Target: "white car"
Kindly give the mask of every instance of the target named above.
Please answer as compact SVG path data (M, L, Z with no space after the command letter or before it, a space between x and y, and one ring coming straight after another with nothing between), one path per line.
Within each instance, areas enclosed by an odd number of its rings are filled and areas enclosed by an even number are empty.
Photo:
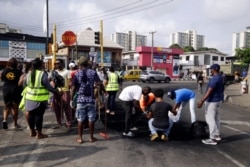
M149 81L147 82L153 83L154 81L158 81L160 83L162 81L167 82L165 83L169 83L171 80L170 76L161 72L162 71L153 70L149 71L142 71L140 75L140 79L139 80L143 82Z

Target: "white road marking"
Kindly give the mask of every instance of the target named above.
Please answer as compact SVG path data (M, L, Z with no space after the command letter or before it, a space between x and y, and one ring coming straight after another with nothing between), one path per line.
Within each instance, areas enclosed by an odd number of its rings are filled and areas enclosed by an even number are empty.
M238 161L236 160L232 157L224 152L218 150L218 152L226 158L239 167L246 167L246 166L242 164Z

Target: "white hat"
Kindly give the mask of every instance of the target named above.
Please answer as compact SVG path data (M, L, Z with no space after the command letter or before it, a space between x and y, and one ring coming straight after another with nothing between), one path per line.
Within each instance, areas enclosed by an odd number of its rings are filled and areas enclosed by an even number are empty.
M75 63L71 62L69 65L69 67L75 67Z

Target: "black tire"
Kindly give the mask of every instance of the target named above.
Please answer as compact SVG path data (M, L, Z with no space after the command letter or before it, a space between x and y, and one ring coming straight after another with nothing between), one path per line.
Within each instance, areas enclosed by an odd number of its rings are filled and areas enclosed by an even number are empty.
M153 83L154 82L154 78L149 78L149 83Z
M165 83L169 83L170 81L169 77L168 79L167 77L165 80Z

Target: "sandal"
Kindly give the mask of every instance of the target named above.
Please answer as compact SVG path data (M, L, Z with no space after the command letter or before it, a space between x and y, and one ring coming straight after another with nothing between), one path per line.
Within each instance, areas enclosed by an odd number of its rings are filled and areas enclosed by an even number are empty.
M115 113L116 112L112 111L108 114L113 115L115 115Z
M36 132L31 132L30 135L30 137L35 137L36 136Z
M36 135L36 138L39 139L48 138L48 135L42 134L38 135Z

